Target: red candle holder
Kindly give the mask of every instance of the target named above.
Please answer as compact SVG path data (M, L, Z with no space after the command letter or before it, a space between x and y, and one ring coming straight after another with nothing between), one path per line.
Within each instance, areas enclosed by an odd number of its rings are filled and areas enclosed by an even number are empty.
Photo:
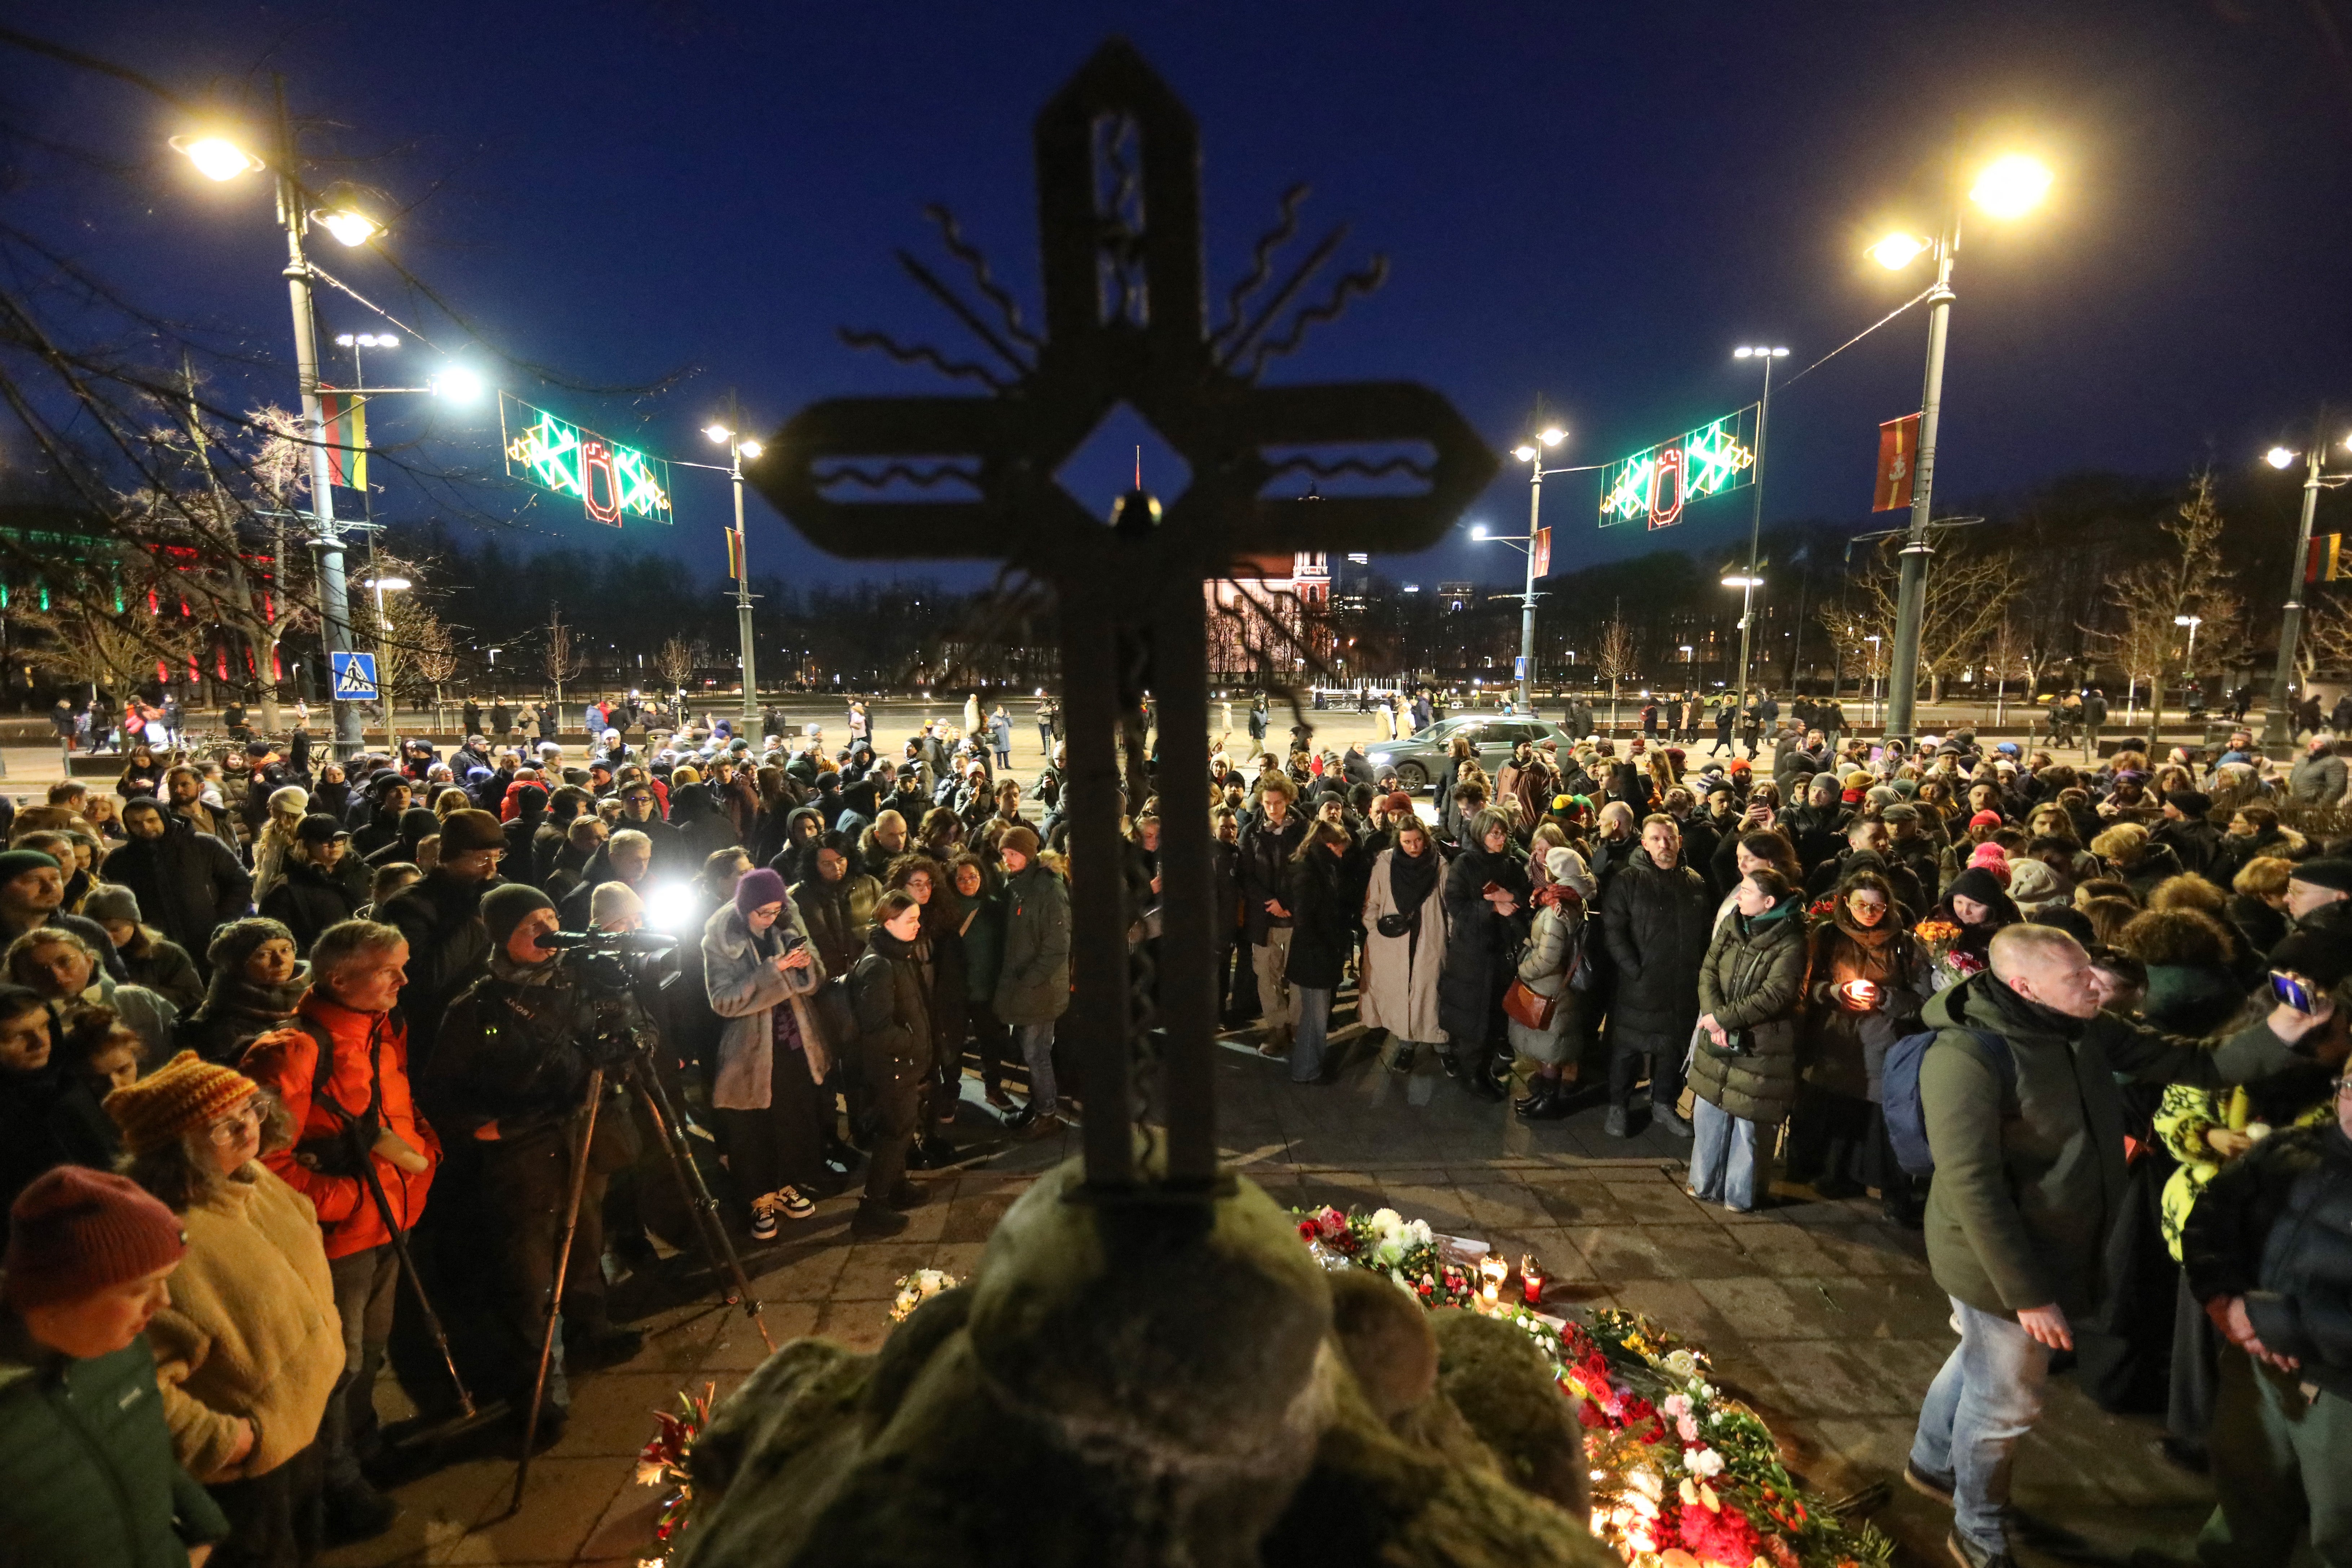
M1539 1304L1548 1278L1540 1262L1533 1254L1523 1256L1520 1267L1524 1301L1528 1305Z

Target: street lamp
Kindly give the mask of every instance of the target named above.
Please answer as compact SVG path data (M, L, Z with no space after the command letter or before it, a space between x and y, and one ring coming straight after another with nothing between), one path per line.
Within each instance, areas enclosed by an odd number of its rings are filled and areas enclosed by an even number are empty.
M753 601L748 585L748 559L744 536L743 458L759 459L764 449L760 442L739 435L740 410L730 392L730 425L714 422L702 430L708 439L728 446L734 512L733 564L736 573L742 684L741 719L747 730L761 722L756 690L756 669L753 633Z
M1565 469L1545 469L1541 460L1546 450L1559 445L1568 435L1563 427L1547 426L1532 439L1515 447L1513 456L1531 465L1529 530L1523 539L1490 534L1483 525L1473 526L1471 539L1481 543L1490 540L1512 545L1528 557L1522 603L1522 632L1516 700L1519 712L1531 715L1535 712L1532 691L1535 670L1535 633L1537 564L1537 541L1540 534L1539 516L1542 481L1547 475L1569 471Z
M2278 658L2266 715L2263 744L2273 758L2284 758L2292 750L2294 733L2288 705L2304 608L2301 598L2308 561L2318 491L2352 482L2352 474L2327 475L2323 471L2325 442L2315 429L2310 451L2301 455L2283 446L2274 446L2264 456L2273 469L2285 470L2302 455L2306 467L2296 547L2291 559L2289 591L2284 608ZM2345 445L2352 448L2352 436L2346 437Z
M1871 644L1872 723L1878 724L1880 712L1880 673L1879 657L1882 637L1877 634L1869 634L1864 639Z
M1738 583L1746 590L1743 604L1736 712L1744 713L1748 701L1753 628L1752 592L1762 581L1758 575L1765 453L1772 371L1777 361L1790 355L1786 346L1742 345L1734 350L1734 358L1761 360L1764 371L1762 392L1759 400L1752 486L1751 531L1746 572ZM1734 585L1734 579L1726 579L1727 586Z
M1904 233L1890 235L1865 253L1891 270L1901 270L1923 254L1934 253L1937 275L1927 295L1930 307L1927 352L1909 528L1900 559L1900 577L1885 735L1909 740L1913 728L1927 561L1933 552L1928 529L1948 323L1952 301L1951 273L1960 237L1960 210L1957 202L1944 228L1932 240ZM2053 180L2051 172L2036 159L2011 153L1987 164L1969 189L1968 197L1990 217L2006 220L2020 217L2041 204Z

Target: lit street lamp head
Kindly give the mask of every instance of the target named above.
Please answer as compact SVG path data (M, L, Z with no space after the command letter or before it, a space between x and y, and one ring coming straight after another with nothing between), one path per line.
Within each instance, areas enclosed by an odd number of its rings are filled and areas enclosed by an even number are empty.
M1482 524L1473 525L1470 533L1470 538L1475 541L1481 541L1488 538L1486 527Z
M430 380L429 389L433 394L458 403L467 403L478 400L486 390L486 384L478 373L461 366L451 366L445 369Z
M2265 455L2265 460L2273 468L2283 470L2293 465L2299 455L2283 446L2274 446Z
M1554 426L1547 428L1541 432L1538 438L1544 446L1557 446L1564 440L1567 433L1560 427Z
M409 590L413 585L410 580L395 576L369 579L362 586L386 591L396 591Z
M351 209L316 210L310 215L313 222L324 228L346 247L355 247L366 243L383 232L381 226L364 214Z
M738 451L743 458L756 459L762 455L764 449L762 444L755 440L744 440L738 444Z
M246 152L235 143L218 135L194 138L175 137L170 139L169 145L190 159L201 173L216 182L226 182L246 173L259 172L266 167L262 161Z
M1890 270L1901 270L1929 248L1929 243L1911 234L1899 232L1887 235L1864 253Z
M2040 205L2054 179L2050 170L2035 159L2017 153L1998 158L1982 172L1969 193L1971 200L1993 216L2005 219L2018 217Z
M703 428L703 434L715 444L723 444L732 438L733 432L723 425L715 423Z
M1538 454L1538 448L1531 444L1524 444L1513 449L1513 455L1517 459L1523 461L1532 460Z
M1722 585L1727 588L1745 589L1762 587L1765 580L1759 576L1739 575L1726 575L1721 580Z

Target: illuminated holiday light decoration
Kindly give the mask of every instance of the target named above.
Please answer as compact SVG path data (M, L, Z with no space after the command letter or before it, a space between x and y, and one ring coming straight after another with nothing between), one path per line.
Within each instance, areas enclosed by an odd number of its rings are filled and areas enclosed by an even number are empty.
M500 413L507 475L551 492L578 497L590 519L617 528L628 517L667 524L674 522L667 463L577 426L539 408L501 393Z
M1599 526L1609 527L1643 517L1651 529L1678 523L1686 504L1754 483L1756 405L1751 405L1612 464L1602 471Z

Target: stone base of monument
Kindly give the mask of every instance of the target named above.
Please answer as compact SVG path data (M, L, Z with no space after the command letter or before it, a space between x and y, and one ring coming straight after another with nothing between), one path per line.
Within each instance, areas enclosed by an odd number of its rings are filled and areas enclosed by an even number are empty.
M1327 1274L1301 1246L1292 1219L1253 1183L1202 1201L1097 1202L1074 1161L1038 1182L1004 1217L971 1281L926 1301L870 1356L814 1338L784 1345L716 1412L693 1453L698 1502L690 1568L963 1564L1035 1568L1171 1565L1609 1565L1619 1560L1585 1530L1586 1464L1580 1431L1539 1354L1511 1327L1460 1312L1428 1312L1392 1284L1362 1270Z

